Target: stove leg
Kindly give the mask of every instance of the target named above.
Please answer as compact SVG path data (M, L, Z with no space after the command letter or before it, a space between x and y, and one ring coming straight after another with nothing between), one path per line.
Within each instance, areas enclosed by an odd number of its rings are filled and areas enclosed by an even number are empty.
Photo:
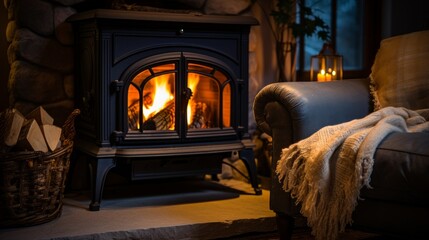
M255 191L256 196L257 195L261 195L262 191L259 184L257 176L257 171L256 162L255 164L253 149L249 148L240 151L240 158L246 166L247 170L248 170L249 178L251 184Z
M90 158L91 188L91 193L92 197L91 202L89 206L89 211L99 211L101 202L104 185L107 173L112 168L116 166L116 164L113 158Z

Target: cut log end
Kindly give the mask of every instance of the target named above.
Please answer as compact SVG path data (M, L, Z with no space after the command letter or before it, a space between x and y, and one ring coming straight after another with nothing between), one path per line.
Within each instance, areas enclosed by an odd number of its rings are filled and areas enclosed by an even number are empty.
M60 142L61 135L62 129L54 125L50 125L46 124L41 126L41 130L45 139L47 145L50 151L53 151L57 149L57 147L61 145Z
M37 121L38 125L43 125L48 124L52 125L54 123L54 119L50 116L42 106L39 106L27 115L26 116L27 119L34 119Z
M1 117L1 125L0 129L1 145L4 145L9 147L13 147L17 143L20 133L20 132L25 120L24 116L21 113L15 109L9 109L2 113Z
M24 124L21 130L21 132L17 143L16 146L17 149L23 151L35 151L48 152L48 148L46 144L45 139L41 130L36 120L32 119L33 120L27 120Z
M62 142L61 138L64 130L57 126L53 125L54 120L42 107L38 107L25 117L14 107L0 113L0 153L7 153L11 151L40 151L45 153L49 151L54 151L62 146Z

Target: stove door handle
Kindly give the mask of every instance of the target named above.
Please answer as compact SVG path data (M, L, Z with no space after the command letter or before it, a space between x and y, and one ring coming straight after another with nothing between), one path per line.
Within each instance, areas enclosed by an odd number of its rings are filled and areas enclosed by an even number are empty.
M182 91L182 94L186 101L187 103L191 97L192 97L193 93L191 89L190 88L186 88L186 89Z
M191 89L189 88L185 88L182 92L182 96L183 96L182 100L182 104L183 104L181 109L182 113L185 113L187 110L188 103L190 98L192 97L193 93Z

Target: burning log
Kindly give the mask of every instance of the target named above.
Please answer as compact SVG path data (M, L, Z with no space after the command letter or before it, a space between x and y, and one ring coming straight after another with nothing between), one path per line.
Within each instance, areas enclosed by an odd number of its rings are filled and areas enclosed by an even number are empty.
M134 130L138 129L139 119L139 101L137 98L128 108L128 124L130 129L134 129Z
M133 100L133 102L129 105L128 110L128 125L130 129L134 129L134 130L138 129L139 123L140 109L139 111L140 106L140 102L138 98ZM151 106L153 103L153 98L151 97L152 93L150 92L146 93L143 97L143 106L147 108Z
M205 116L207 116L207 114L208 108L206 103L199 102L195 104L195 113L192 120L191 124L189 124L189 128L191 129L208 128L208 122Z
M150 92L146 93L143 97L143 105L147 108L148 108L153 105L153 98L150 96L152 96L152 92Z
M142 129L145 130L167 130L171 128L172 125L173 127L174 122L175 110L175 106L174 101L170 101L165 108L164 108L143 123L143 125Z

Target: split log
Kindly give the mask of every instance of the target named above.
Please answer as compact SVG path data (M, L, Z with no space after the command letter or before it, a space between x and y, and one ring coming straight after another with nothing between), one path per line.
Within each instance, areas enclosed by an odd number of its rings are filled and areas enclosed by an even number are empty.
M152 94L153 93L150 92L146 93L143 97L143 105L147 108L148 108L153 105L153 100L152 96L151 98Z
M14 109L7 109L7 110L1 113L0 118L0 145L2 148L13 147L17 143L20 133L20 132L25 120L25 118L18 110Z
M27 119L34 119L37 121L38 125L43 125L48 124L52 125L54 121L54 120L45 110L42 106L40 106L38 107L28 114L26 116Z
M192 122L188 125L189 129L194 129L209 128L209 125L207 120L205 116L206 116L209 114L207 113L208 109L207 104L199 102L195 104L195 113L193 117Z
M140 112L139 111L139 101L137 98L128 108L128 125L130 129L136 130L138 129L139 119Z
M17 150L26 151L37 151L48 152L48 148L46 144L45 139L41 130L36 120L34 119L30 119L32 120L27 120L25 121L20 133L17 144L16 145Z
M59 147L61 146L61 139L60 141L62 129L61 128L54 125L45 124L40 126L42 132L49 150L53 151Z
M174 122L175 110L175 106L174 101L169 102L167 106L150 118L143 123L142 129L145 130L167 130L171 128L172 125L173 127Z

